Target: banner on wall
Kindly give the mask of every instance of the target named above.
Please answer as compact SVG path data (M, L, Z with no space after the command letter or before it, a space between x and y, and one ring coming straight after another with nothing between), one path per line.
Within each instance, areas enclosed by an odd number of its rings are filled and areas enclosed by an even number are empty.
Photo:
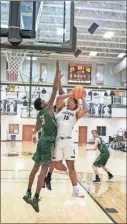
M29 117L29 107L25 107L21 108L21 118L25 118ZM30 117L35 119L37 117L37 113L39 113L34 109L33 105L30 109Z
M96 84L104 84L104 64L97 64L97 70L95 78L96 82Z
M7 100L13 100L11 99L16 100L17 98L17 92L7 92Z
M2 100L1 103L1 115L17 115L17 100L12 100L14 99L10 100L12 99L8 100Z
M48 76L47 71L47 65L43 63L41 63L40 66L40 82L47 82L47 74Z
M111 104L111 96L103 96L103 99L102 100L104 104Z
M116 96L114 96L113 99L113 104L121 105L122 103L122 99L120 95L120 97Z
M99 118L111 118L112 114L112 109L111 104L106 104L108 105L104 104L88 103L88 115L87 115L88 117Z
M99 104L100 102L100 96L98 95L96 96L92 95L92 103Z

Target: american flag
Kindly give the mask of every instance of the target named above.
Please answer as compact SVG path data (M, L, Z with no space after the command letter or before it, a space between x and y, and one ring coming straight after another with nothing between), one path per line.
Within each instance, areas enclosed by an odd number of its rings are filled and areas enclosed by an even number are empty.
M7 72L7 81L17 81L18 75L17 73L13 72Z

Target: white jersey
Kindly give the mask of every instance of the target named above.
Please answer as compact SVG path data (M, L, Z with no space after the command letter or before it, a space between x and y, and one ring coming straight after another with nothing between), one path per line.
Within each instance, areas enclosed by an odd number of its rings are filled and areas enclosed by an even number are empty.
M67 110L65 106L62 110L55 115L57 123L57 137L72 137L72 131L76 122L76 111Z

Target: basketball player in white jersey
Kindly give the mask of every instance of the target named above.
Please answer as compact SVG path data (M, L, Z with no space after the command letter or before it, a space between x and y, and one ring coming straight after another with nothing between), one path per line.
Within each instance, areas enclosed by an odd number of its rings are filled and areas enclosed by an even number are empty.
M60 112L57 113L55 117L56 117L57 125L57 132L56 145L54 154L53 159L55 168L62 171L62 170L65 171L65 167L62 163L62 159L66 160L67 167L69 171L69 175L73 186L73 193L72 195L76 197L85 197L79 191L77 185L77 178L74 164L75 158L75 148L72 139L72 133L75 123L76 125L77 120L83 117L88 111L87 105L85 101L85 96L82 97L82 103L83 105L81 110L77 110L78 106L78 102L77 100L73 98L73 93L68 94L62 95L57 98L57 101L56 106L59 111L60 108ZM69 98L67 101L67 105L65 108L63 100L67 98Z
M69 94L62 95L63 93L62 84L61 86L61 81L60 79L59 86L59 97L57 98L56 105L57 111L60 111L56 114L57 126L57 133L56 146L54 155L53 162L51 165L45 181L46 185L49 190L51 190L51 178L54 168L64 172L68 169L62 163L63 158L66 162L69 171L69 175L73 186L73 196L80 197L85 197L78 192L76 172L74 167L75 155L75 150L74 145L72 141L72 134L73 128L78 119L82 118L88 112L88 108L84 97L82 99L82 109L78 110L78 102L77 100L73 98L73 92ZM64 99L66 99L69 98L67 102L67 106L65 107Z

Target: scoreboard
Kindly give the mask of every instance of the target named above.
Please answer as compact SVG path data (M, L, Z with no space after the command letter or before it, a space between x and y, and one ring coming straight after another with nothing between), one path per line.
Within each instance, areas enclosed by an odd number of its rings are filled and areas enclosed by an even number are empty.
M81 65L70 65L69 63L68 68L68 84L91 84L91 66Z

